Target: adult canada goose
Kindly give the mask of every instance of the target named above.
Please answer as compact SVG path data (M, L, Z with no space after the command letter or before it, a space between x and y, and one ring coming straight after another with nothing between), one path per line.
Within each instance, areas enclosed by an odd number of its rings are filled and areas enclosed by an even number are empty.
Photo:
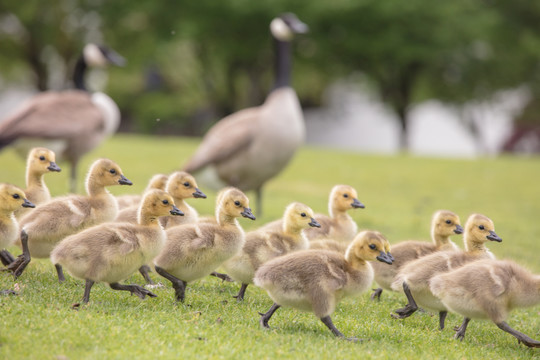
M518 307L529 307L540 303L540 275L534 275L524 268L511 261L481 260L464 266L453 271L435 276L430 283L430 288L434 295L438 297L449 310L464 316L464 320L461 326L456 329L455 339L464 339L467 326L471 318L490 319L502 330L511 334L528 347L540 347L540 341L535 340L520 332L513 329L505 322L511 310Z
M19 188L13 185L4 183L0 183L0 249L3 249L13 244L17 240L19 233L19 224L13 213L21 207L29 208L33 208L36 206L26 199L25 193ZM8 265L15 260L7 250L3 250L0 257L1 260L4 265Z
M371 296L372 300L376 299L379 300L383 289L392 291L391 285L400 269L407 263L411 261L440 250L459 250L458 246L450 240L450 236L463 233L463 229L460 223L459 217L453 212L446 210L439 210L433 215L431 223L431 233L432 243L421 241L405 241L391 246L392 254L395 260L391 266L381 266L381 263L373 262L372 264L375 274L375 280L380 287L374 290Z
M296 252L274 259L262 265L256 273L254 280L255 285L261 287L267 291L274 303L267 313L261 314L260 323L262 327L269 328L268 322L275 311L282 306L292 307L300 310L313 312L332 332L336 337L345 337L334 325L330 317L339 301L344 297L357 295L368 290L373 280L373 271L369 262L376 259L388 264L392 264L392 257L389 252L390 246L383 235L375 231L363 231L356 236L349 246L345 256L334 251L320 250L308 250ZM346 340L357 340L353 338Z
M230 187L222 190L218 195L216 207L216 222L179 225L166 230L167 240L164 248L154 261L156 272L171 282L175 292L176 301L184 301L187 283L209 275L241 249L246 235L236 219L240 216L255 220L249 205L249 201L246 195L238 189Z
M87 44L76 64L73 77L76 89L58 92L54 91L48 91L36 95L24 103L13 113L0 123L0 148L12 144L25 149L26 155L28 146L32 147L38 144L54 150L58 157L64 158L71 163L70 188L71 193L76 193L76 184L77 164L83 155L97 146L107 137L116 132L120 122L120 112L114 101L108 96L101 92L89 93L85 85L84 75L89 66L103 66L110 64L122 66L125 61L122 57L110 49L93 44Z
M49 201L51 197L49 190L44 182L43 175L49 172L60 172L61 168L55 163L55 153L48 149L39 147L31 149L28 155L26 169L26 188L24 191L29 201L36 205L39 205ZM21 208L15 211L16 218L21 218L26 213L28 208Z
M242 301L246 290L249 284L253 283L253 278L257 269L264 263L274 258L282 256L291 252L308 249L309 243L304 234L304 229L321 226L314 218L313 210L303 203L294 202L287 206L283 216L283 225L281 229L261 229L250 232L246 235L245 243L240 251L228 261L223 264L223 268L232 279L241 283L241 287L236 297L238 301Z
M120 195L116 197L118 204L119 211L120 211L126 208L136 206L137 208L140 204L143 195L137 194L126 194L124 195ZM156 174L151 177L146 188L143 193L152 189L166 190L165 189L168 178L168 176L164 174Z
M124 280L144 265L152 261L162 249L166 240L165 232L158 222L158 217L170 215L182 215L181 211L174 205L174 201L170 195L161 190L151 190L144 195L139 211L138 224L122 223L105 223L92 227L66 238L56 246L51 255L52 262L56 265L65 267L74 276L86 281L85 291L82 302L88 304L91 288L95 282L107 282L112 289L129 291L143 299L147 295L154 298L156 295L138 285L120 285L119 281Z
M286 166L303 142L305 135L305 126L302 111L295 91L291 86L291 67L292 63L291 44L294 34L308 32L308 27L293 14L287 13L272 20L270 30L276 44L276 70L274 87L263 104L258 107L245 109L224 118L215 125L207 132L193 157L184 165L183 170L195 175L198 171L206 169L225 184L236 187L244 191L255 190L257 199L257 211L262 214L262 188L265 182L275 176Z
M41 258L48 258L54 247L64 238L91 226L112 220L116 217L118 209L115 197L106 190L106 186L119 185L132 185L131 181L126 178L117 164L108 159L98 159L91 166L86 179L87 196L71 195L63 197L58 197L38 207L33 211L25 215L20 221L21 229L20 243L18 245L22 247L23 253L12 263L8 267L13 273L16 278L22 274L32 257ZM60 282L64 280L61 266L57 264L56 268Z
M440 330L444 329L444 324L447 313L447 307L430 291L429 282L435 275L445 273L458 268L468 263L483 259L494 259L494 255L484 246L487 241L496 241L501 243L502 239L495 233L493 221L482 214L472 214L468 219L465 225L464 237L465 251L442 251L431 254L410 262L402 267L391 286L394 291L404 291L409 303L404 307L396 310L392 317L401 319L409 317L417 310L419 306L439 312L439 322Z

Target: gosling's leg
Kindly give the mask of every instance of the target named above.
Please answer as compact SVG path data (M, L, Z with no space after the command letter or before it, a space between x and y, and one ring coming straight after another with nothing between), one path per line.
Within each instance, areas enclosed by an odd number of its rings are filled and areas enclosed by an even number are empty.
M459 339L461 342L464 339L466 331L468 324L470 321L470 319L465 317L461 326L457 327L456 327L453 329L457 332L456 333L454 337L455 339Z
M248 284L242 283L241 287L237 295L233 296L233 297L237 299L238 302L240 302L244 300L244 298L245 292L248 286Z
M156 297L158 296L154 294L148 290L138 285L124 285L117 283L110 283L109 286L114 290L126 291L130 291L131 294L136 294L139 298L144 299L147 295L150 297Z
M529 347L540 347L540 341L535 340L520 332L510 327L507 323L503 321L503 322L495 324L500 328L500 329L504 331L509 333L518 339L518 343L522 342L525 345Z
M0 251L0 260L4 266L8 266L9 265L15 261L15 257L8 251L4 249Z
M179 301L183 302L185 298L185 291L187 283L185 281L181 280L170 274L163 269L155 265L155 269L157 273L165 278L170 281L171 281L172 285L175 290L175 297L177 301Z
M361 339L355 338L346 338L335 326L332 321L330 316L329 315L321 318L320 319L331 331L336 337L342 338L348 341L355 341L353 342L361 341Z
M269 310L265 313L259 313L261 316L260 321L259 321L261 326L264 328L268 329L270 328L268 324L268 322L276 310L280 308L281 306L276 303L274 303Z
M151 278L149 274L151 271L150 267L146 265L144 265L139 268L139 271L145 280L147 284L153 285L155 284Z
M447 315L447 311L440 311L439 314L439 322L440 330L443 330L445 326L445 320Z
M55 264L55 267L56 269L59 282L64 282L65 280L64 274L63 273L63 269L61 265L59 264Z
M8 266L8 269L12 271L15 278L18 278L23 272L31 260L31 258L28 246L28 235L25 230L21 230L21 241L23 252L17 259Z
M222 280L223 281L229 282L233 282L234 280L226 274L221 273L217 272L212 272L210 275L218 278Z
M383 291L383 289L381 288L376 288L378 289L373 289L373 293L371 295L371 300L375 300L380 301L380 297Z
M407 318L408 317L418 310L418 307L414 299L406 282L403 282L403 286L404 292L408 300L408 304L404 307L396 310L395 311L396 314L392 314L392 317L399 319Z

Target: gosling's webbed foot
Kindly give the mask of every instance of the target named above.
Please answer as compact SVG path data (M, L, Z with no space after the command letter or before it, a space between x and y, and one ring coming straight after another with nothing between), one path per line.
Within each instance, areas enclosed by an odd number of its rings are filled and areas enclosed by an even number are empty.
M8 266L10 264L14 261L15 261L15 258L9 251L5 250L1 250L0 253L0 260L4 266Z
M18 293L13 290L7 289L6 290L2 290L0 291L0 295L18 295Z
M226 274L221 273L217 272L212 272L210 275L218 278L225 282L234 282L234 281L231 277Z
M380 301L380 297L383 291L383 289L381 288L376 288L378 289L373 289L372 288L373 292L371 295L371 300L375 300Z
M265 313L258 313L262 316L259 320L259 322L262 328L266 329L270 329L268 322L276 310L280 308L280 305L274 303L269 310Z
M157 297L157 295L156 295L150 291L140 286L136 285L122 285L118 283L113 283L109 284L112 289L117 290L129 291L133 296L133 294L135 295L144 300L146 296L153 297Z
M358 343L366 341L365 339L353 337L343 337L344 340L352 342Z
M30 258L25 258L27 257L23 255L25 254L22 254L17 257L17 259L8 266L8 270L12 271L14 278L17 279L24 271L27 266L30 262Z
M454 338L459 340L462 341L465 337L466 330L470 319L466 318L464 318L463 323L459 326L454 327L454 331L456 331L456 333L454 336Z
M401 319L406 318L410 316L419 309L415 306L410 304L408 304L404 307L399 309L394 310L395 314L392 314L392 317L396 319Z
M238 302L242 302L244 299L245 293L248 286L248 284L242 283L241 287L237 295L232 296L237 299Z

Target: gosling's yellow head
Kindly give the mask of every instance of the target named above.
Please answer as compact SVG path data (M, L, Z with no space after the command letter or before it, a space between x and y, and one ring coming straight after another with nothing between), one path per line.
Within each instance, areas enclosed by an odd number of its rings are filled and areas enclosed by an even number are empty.
M157 174L153 176L152 176L148 183L146 190L155 189L164 190L165 192L166 188L166 185L168 180L168 176L164 174Z
M433 215L432 222L432 231L436 235L447 237L456 234L462 234L464 230L460 223L459 216L452 212L447 210L439 210Z
M157 189L153 189L146 192L145 193L141 202L142 212L149 214L156 217L172 215L179 215L183 216L185 214L175 206L174 200L171 195L166 192L162 190Z
M249 200L247 196L240 190L236 188L232 187L227 187L221 191L218 195L218 204L216 208L216 219L219 219L219 214L222 212L229 216L234 218L242 216L248 218L252 220L256 219L251 210L249 206Z
M350 209L365 208L364 204L363 204L358 200L358 196L356 190L352 187L348 185L337 185L332 188L330 195L329 202L329 213L332 214L334 210L341 211L346 211Z
M366 230L358 233L349 246L346 253L346 258L350 259L352 257L350 256L367 261L372 261L377 260L391 265L394 260L390 252L390 245L387 239L378 231L370 231Z
M177 199L196 198L205 198L207 197L203 192L198 189L197 183L194 177L188 173L183 171L179 171L170 175L169 179L166 186L167 192Z
M293 202L287 206L284 215L284 220L285 228L294 229L304 229L310 227L321 227L321 225L315 220L313 210L308 206L304 204L297 202Z
M111 160L107 159L98 159L91 165L87 179L87 186L91 179L97 184L102 186L123 185L132 185L132 182L126 178L123 174L121 169L116 163Z
M46 148L40 147L31 149L28 155L27 162L27 168L32 172L40 175L52 171L56 172L60 172L61 168L56 164L55 156L54 152Z
M19 188L13 185L5 183L0 183L0 209L5 213L11 213L20 208L20 207L33 208L36 206L27 200L24 192Z
M465 239L466 245L469 243L484 243L488 241L493 241L502 242L502 239L495 233L494 224L492 220L485 216L481 214L473 214L469 216L469 217L465 225Z

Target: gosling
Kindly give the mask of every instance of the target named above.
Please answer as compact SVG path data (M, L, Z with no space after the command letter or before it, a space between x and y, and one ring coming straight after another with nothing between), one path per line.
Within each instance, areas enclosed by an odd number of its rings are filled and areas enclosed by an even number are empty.
M500 329L516 337L518 341L529 347L540 347L540 341L535 340L520 332L513 329L505 322L511 310L518 307L528 307L540 303L540 275L534 275L524 268L511 261L480 260L447 273L434 276L430 283L430 288L433 294L438 297L449 310L464 316L464 320L461 326L456 329L455 338L463 341L469 320L473 318L492 320Z
M273 314L279 307L284 306L292 307L300 310L313 312L330 330L337 337L344 338L343 334L335 327L330 317L339 301L344 297L357 295L368 290L373 280L373 271L369 262L376 259L388 264L392 264L392 257L389 252L390 247L388 241L381 233L374 231L363 231L358 234L349 246L345 256L334 251L318 250L308 250L292 253L272 260L262 265L255 274L254 284L266 290L274 303L265 315L261 313L260 323L263 328L269 328L268 323ZM346 340L358 340L353 337Z
M152 261L162 249L166 240L165 232L158 221L158 217L170 215L182 215L181 211L175 206L172 197L163 190L149 190L144 196L139 209L138 224L122 223L105 223L90 228L66 238L56 246L51 255L52 262L56 265L65 267L72 276L86 281L82 303L88 303L91 289L95 282L103 282L108 283L111 289L127 291L143 299L147 296L156 297L156 295L140 286L136 285L123 285L118 282L124 280L144 265Z
M449 251L437 252L407 263L399 272L391 287L395 291L403 290L408 300L408 304L404 307L396 310L392 317L400 319L407 318L417 310L419 306L439 312L439 328L444 330L444 324L447 313L447 308L438 298L433 295L429 288L429 282L435 275L445 273L477 260L486 259L494 259L494 255L484 246L486 241L503 241L495 232L492 220L481 214L472 214L466 222L464 235L465 251Z
M253 278L257 269L264 263L272 259L289 253L295 251L309 249L309 243L304 234L304 229L311 227L320 227L320 225L314 218L313 211L307 206L301 203L296 202L289 205L284 212L281 229L272 229L264 228L251 232L246 235L246 240L242 250L222 265L224 270L232 279L242 283L241 287L236 297L238 301L243 301L246 290L249 284L253 283Z
M117 164L108 159L99 159L92 164L86 179L87 196L73 195L56 198L44 204L22 218L20 222L21 228L20 244L17 244L23 249L23 253L12 263L7 268L13 272L15 278L20 276L30 261L32 256L38 258L48 258L54 247L64 238L91 226L112 220L116 217L118 210L117 202L114 196L107 191L105 187L115 185L132 185L131 181L126 178ZM59 281L65 281L61 266L57 264L56 268Z
M216 223L208 222L204 223L179 225L166 230L167 240L164 248L154 262L156 272L171 282L175 292L176 301L184 301L187 283L209 275L241 249L245 241L245 233L236 219L241 216L255 221L255 217L249 207L249 200L243 192L236 188L229 187L222 190L218 195L218 202L216 206Z
M380 287L374 290L371 296L372 300L379 300L383 289L388 290L392 290L391 285L400 269L408 262L438 251L453 250L459 250L458 246L450 240L450 236L456 234L462 234L463 232L459 217L453 212L446 210L439 210L433 215L431 225L431 233L432 243L417 241L406 241L391 246L392 255L396 259L391 266L385 266L377 262L372 263L375 274L375 280Z

